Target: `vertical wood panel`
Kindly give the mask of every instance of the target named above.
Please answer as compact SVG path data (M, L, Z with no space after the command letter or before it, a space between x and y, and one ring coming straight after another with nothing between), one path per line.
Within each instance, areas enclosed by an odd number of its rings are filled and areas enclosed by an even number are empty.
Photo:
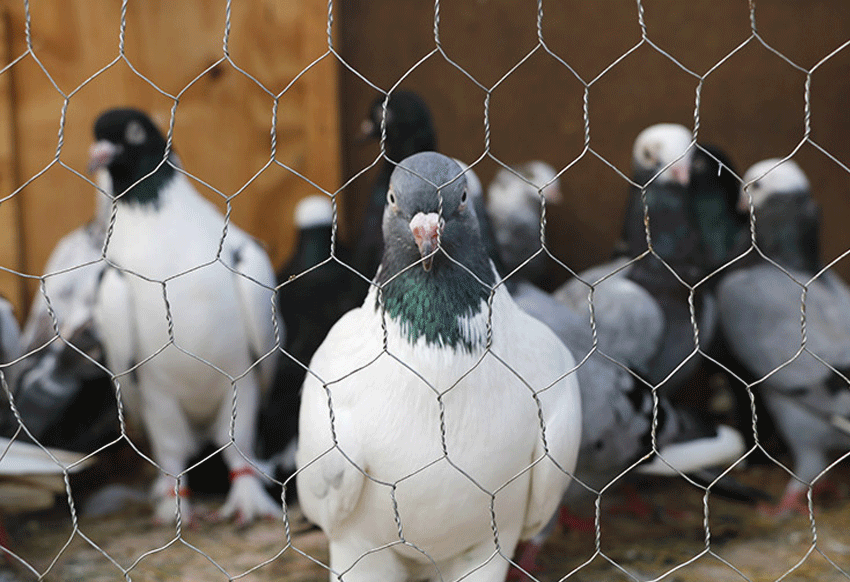
M60 90L29 56L13 68L16 82L17 121L21 131L15 147L20 154L19 184L0 183L2 197L52 163L57 149L60 114L65 96L71 93L60 160L84 174L94 118L106 107L131 105L147 110L162 129L167 130L174 101L170 96L180 96L174 120L174 146L188 172L214 188L197 187L223 210L226 198L240 192L233 200L233 222L265 242L276 265L285 262L294 242L291 214L296 201L316 189L275 164L255 178L255 174L270 161L273 97L238 68L243 70L276 95L325 49L326 3L316 0L287 1L257 0L234 3L229 47L234 66L225 61L191 82L224 56L225 0L198 0L130 2L127 10L125 56L133 68L121 60L80 87L87 80L119 55L120 2L60 0L31 3L33 50ZM331 57L303 76L279 102L276 159L332 191L339 187L337 64ZM21 192L15 203L23 204L23 234L27 255L26 272L41 275L45 260L60 237L86 221L93 212L95 193L90 185L56 163ZM26 52L23 3L8 3L13 34L12 52L16 56ZM0 292L22 303L14 293L17 277L0 277ZM5 267L15 260L4 249L0 257ZM10 71L0 81L9 82Z
M0 194L0 198L6 197L14 190L17 181L16 166L15 130L13 85L11 73L0 75ZM17 226L20 218L20 200L15 197L0 204L0 265L13 270L20 270L22 262L21 233ZM23 300L24 286L20 277L5 271L0 271L0 293L15 304L20 311ZM0 7L0 54L4 64L11 60L10 17L7 9Z

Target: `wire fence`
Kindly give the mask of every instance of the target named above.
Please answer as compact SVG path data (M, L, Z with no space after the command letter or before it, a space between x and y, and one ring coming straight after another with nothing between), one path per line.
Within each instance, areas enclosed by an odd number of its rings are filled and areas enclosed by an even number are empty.
M850 168L812 135L812 76L848 48L849 39L808 68L801 66L775 48L759 34L756 1L748 2L750 35L703 73L694 71L653 41L645 23L644 2L636 0L635 15L641 35L637 42L590 79L583 75L547 44L546 8L541 0L536 3L536 45L491 85L483 83L444 51L440 35L446 25L440 0L433 4L433 46L391 86L380 87L350 64L335 44L336 27L334 2L327 2L326 51L297 73L281 91L275 92L260 80L261 76L231 56L232 16L233 1L227 0L223 21L221 56L176 93L161 89L154 75L139 71L125 49L129 0L122 1L116 57L69 92L62 89L45 66L32 39L32 14L29 0L24 0L26 50L0 69L0 78L25 62L36 63L62 101L57 115L59 128L54 156L41 170L26 178L10 192L0 192L0 205L12 200L54 167L61 167L80 180L76 185L98 191L101 226L92 237L101 244L89 255L37 276L9 266L0 267L5 273L40 284L33 313L40 311L49 326L26 347L29 351L0 364L0 378L13 416L11 440L2 454L9 471L9 482L22 479L13 465L17 454L13 446L26 440L36 441L36 451L55 465L61 480L59 488L67 503L69 525L64 539L49 547L28 542L26 551L16 551L16 539L1 543L15 576L38 580L93 579L84 562L96 560L105 566L97 579L199 579L197 572L184 572L179 566L201 557L203 579L250 580L276 579L299 580L337 579L344 580L388 579L490 580L503 577L509 566L528 568L514 551L523 517L516 515L516 505L530 496L535 503L528 481L552 477L539 477L545 469L558 475L562 481L572 481L569 491L582 491L592 500L593 525L580 542L567 534L545 546L569 557L561 561L551 560L543 570L522 573L534 580L582 580L587 576L606 575L612 579L635 580L688 579L689 575L705 576L704 563L720 564L728 580L793 580L812 575L825 579L848 579L847 553L832 521L824 529L815 499L816 486L836 471L848 455L845 402L849 382L844 368L850 364L823 355L808 326L814 300L807 297L821 292L815 288L827 278L850 251L846 251L801 280L799 271L785 266L762 247L753 189L770 171L751 176L733 174L736 187L741 186L749 216L747 244L693 280L689 278L657 248L651 209L653 190L662 174L698 150L718 164L718 173L733 170L700 143L701 107L704 83L737 54L752 44L761 46L805 77L802 137L789 152L778 152L771 171L792 158L804 147L813 147L831 164L850 174ZM459 369L454 377L443 369L425 370L407 361L417 353L406 345L403 331L399 330L386 294L407 273L417 270L428 257L376 283L370 281L371 273L359 273L340 249L339 232L340 219L339 204L352 184L387 162L398 164L387 156L388 126L391 122L391 98L403 89L406 81L427 62L438 59L448 64L482 91L483 150L478 159L464 160L469 164L465 179L470 183L471 173L490 164L532 187L537 205L540 249L491 281L469 268L458 254L443 250L438 258L456 266L484 290L483 301L484 326L470 353L457 357ZM283 328L276 299L297 282L326 266L342 265L352 286L370 287L366 305L377 305L376 329L354 334L363 344L340 346L361 355L360 359L347 358L340 350L338 361L319 370L307 368L309 361L302 362L314 407L327 406L327 425L309 432L316 442L302 449L299 468L290 475L267 474L265 483L276 485L274 502L281 508L279 521L251 526L254 532L204 523L188 529L187 522L193 514L185 494L187 473L219 455L227 457L233 489L242 476L270 470L252 452L255 438L242 435L245 414L254 414L259 405L254 401L253 380L279 361L286 362L298 357L285 349L285 338L295 330ZM641 48L653 50L696 82L689 148L667 160L643 181L620 167L594 146L592 126L605 121L593 119L594 89L611 70ZM281 137L277 128L280 103L304 77L325 61L333 61L382 96L380 122L380 154L370 163L333 188L322 187L314 177L285 162L278 155ZM135 75L171 104L169 122L164 129L165 153L149 171L123 191L110 194L111 184L97 183L65 161L68 110L77 95L109 69L125 64ZM184 95L223 64L236 71L270 99L268 160L240 187L231 193L215 186L171 156L176 124ZM534 181L494 153L491 144L491 96L534 55L545 54L556 61L582 86L582 151L542 181ZM789 359L752 378L730 365L707 347L705 327L718 327L703 320L703 294L714 294L721 278L757 256L795 281L799 289L799 349L789 355ZM231 221L234 201L265 173L275 167L294 176L331 202L330 252L319 263L277 284L265 277L267 271L249 272L236 256L253 248L247 243L233 251L234 240L243 235ZM624 188L632 188L640 204L646 248L608 270L591 275L575 271L547 242L547 233L555 227L549 219L552 202L544 192L546 187L568 180L574 167L587 158L596 159L620 177ZM54 449L40 445L20 411L15 386L17 370L30 359L54 349L70 350L98 372L109 377L119 425L118 436L78 457L67 458ZM127 241L127 219L121 219L121 197L150 178L165 167L194 187L207 190L224 204L225 211L213 241L216 248L206 249L205 261L189 264L177 260L170 273L161 276L123 265L109 251L115 240ZM214 440L214 447L190 466L163 466L162 457L140 442L138 422L127 403L141 374L148 373L176 351L195 375L213 374L228 387L218 406L224 411L226 438ZM678 372L697 362L713 364L746 393L746 417L743 426L751 431L746 449L706 480L701 482L665 453L663 439L666 387ZM641 454L611 471L601 483L585 479L580 470L575 470L571 455L582 454L576 442L573 452L562 450L569 431L559 432L557 419L551 415L555 394L566 394L577 378L580 384L582 370L595 370L594 364L612 374L625 372L620 381L648 388L648 399L638 404L649 424L648 439ZM685 350L684 357L658 380L649 381L644 374L604 345L606 285L636 265L646 263L655 258L664 277L672 275L687 312L688 330L693 347ZM807 529L796 545L805 550L775 574L766 574L726 546L724 525L717 522L716 490L727 477L738 475L743 464L762 454L768 458L772 478L797 482L805 500ZM552 377L528 379L534 364L518 361L516 354L523 352L510 344L510 334L500 326L499 310L504 308L506 288L518 294L514 285L538 255L560 272L579 279L577 306L588 340L586 352L574 353L575 364L551 370ZM660 459L661 471L674 476L680 487L683 482L699 503L697 522L698 536L685 551L689 557L678 554L674 560L642 570L631 562L616 533L609 529L605 510L608 499L618 495L615 488L654 459ZM837 380L826 390L831 398L837 394L835 409L815 411L817 420L832 424L826 437L842 453L816 469L811 477L797 475L800 469L778 457L759 428L759 419L769 413L759 403L759 392L796 362L808 357L815 360ZM80 341L71 308L65 304L59 285L66 274L100 272L88 279L95 287L88 291L88 309L95 300L97 286L109 284L112 271L138 289L134 300L156 304L162 319L153 337L163 340L145 352L126 360L119 370L109 366ZM187 305L180 301L182 282L212 271L233 274L237 283L248 287L259 306L241 306L249 312L259 310L268 329L260 349L254 349L245 365L230 368L187 339L179 311ZM115 540L90 534L97 527L95 518L80 519L79 492L73 476L119 445L128 445L135 456L156 469L160 500L166 511L155 513L158 518L174 516L173 522L150 531L147 521L150 514L130 519L141 531L127 531L112 522L113 534L127 539L123 546L115 546ZM509 462L506 469L488 473L488 467L503 463L503 459L491 459L479 466L464 466L464 443L451 416L459 412L453 399L477 377L501 376L522 419L531 419L533 440L541 443L516 471ZM357 427L374 438L365 448L380 447L380 434L369 433L372 425L364 419L353 429L340 420L337 407L342 406L345 415L354 408L345 389L357 390L370 374L390 374L392 378L410 377L424 417L435 421L437 426L426 427L413 420L403 433L423 429L421 440L413 442L408 465L388 472L358 458ZM359 527L369 530L375 537L366 535L355 527L332 523L330 558L323 536L305 527L298 502L291 503L291 495L299 478L307 482L311 472L328 471L326 488L340 487L337 481L360 480L364 499L345 499L339 502L368 508L383 507L386 513L358 516ZM470 528L479 538L451 539L451 527L442 539L432 540L422 529L443 527L416 513L416 502L425 505L417 511L427 513L435 504L434 492L419 484L433 475L455 490L437 492L441 495L467 499L464 505L480 509L480 515L463 516L476 525ZM125 338L137 336L150 324L143 314L127 317L117 334ZM447 183L438 181L441 220L446 213L443 204L456 178L452 175ZM515 430L502 427L474 427L495 441L499 432L514 434ZM104 337L111 335L95 317L84 320ZM561 501L558 489L549 493L544 505L554 507ZM232 546L239 559L220 551L222 544ZM390 402L380 405L391 410L393 406L404 407L404 402ZM812 566L817 554L827 566ZM7 478L0 459L0 480ZM158 430L147 421L147 433ZM745 537L749 534L744 524L740 534ZM583 549L570 551L571 542ZM811 406L807 401L793 410ZM825 381L820 379L813 383L821 387ZM455 563L455 556L469 552ZM113 293L125 287L109 287ZM754 529L763 535L763 525ZM360 532L362 539L351 541ZM811 388L803 384L793 389ZM327 492L315 495L321 500ZM540 510L530 506L528 513Z

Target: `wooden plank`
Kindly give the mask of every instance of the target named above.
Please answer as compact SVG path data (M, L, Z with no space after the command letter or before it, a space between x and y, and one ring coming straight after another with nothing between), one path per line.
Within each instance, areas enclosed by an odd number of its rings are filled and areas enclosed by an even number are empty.
M17 185L17 173L15 133L16 128L13 77L14 69L9 69L0 76L0 198L5 198L11 194ZM20 270L23 266L23 253L20 224L21 214L21 197L14 197L0 204L0 265L7 269ZM0 295L10 300L16 307L18 319L22 319L25 306L26 289L22 278L4 270L0 272ZM0 10L0 52L2 52L2 67L13 60L10 34L11 30L10 12L5 7Z

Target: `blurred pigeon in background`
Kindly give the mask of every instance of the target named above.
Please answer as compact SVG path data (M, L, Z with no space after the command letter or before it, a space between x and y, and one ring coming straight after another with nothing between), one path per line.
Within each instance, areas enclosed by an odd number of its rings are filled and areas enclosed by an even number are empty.
M634 182L645 185L642 189L633 187L626 213L622 238L615 250L617 257L610 263L589 269L563 285L555 295L571 305L579 297L584 297L586 307L589 288L607 277L614 278L625 277L646 289L663 314L663 332L659 344L639 346L640 350L653 349L653 354L644 368L633 368L650 384L659 386L665 394L672 395L688 382L700 365L699 357L692 357L682 364L695 351L694 329L691 317L688 285L693 285L707 274L702 240L692 204L693 196L689 189L694 148L691 132L683 126L675 124L657 124L646 129L637 136L633 149ZM713 339L717 318L714 297L702 284L694 294L695 317L699 327L700 346L705 349ZM647 251L642 191L645 195L654 254L641 255ZM601 351L608 353L608 347L600 343Z
M829 465L828 452L838 450L843 454L850 450L850 389L847 384L850 371L850 288L832 271L822 269L819 257L819 206L811 196L808 178L793 160L768 159L754 165L745 174L739 205L742 210L752 206L756 218L756 247L724 277L717 288L722 331L732 352L748 370L792 456L795 471L775 512L780 513L795 510L808 514L807 492L809 484L823 485L826 480L819 475Z
M333 210L330 198L324 195L314 195L303 198L296 206L295 215L298 237L292 259L277 273L278 291L277 303L287 331L285 354L280 356L273 387L261 408L259 425L261 458L266 459L279 455L284 475L294 473L294 449L301 389L306 372L306 366L334 323L345 313L360 304L358 300L351 292L356 275L331 256ZM350 260L348 250L341 246L337 237L335 255L338 260L346 263Z
M570 487L564 499L565 509L591 493L589 489L599 491L652 450L654 403L651 388L635 378L626 366L644 370L654 352L640 348L659 344L664 329L663 314L646 290L626 278L612 279L601 283L594 298L599 343L608 347L607 354L623 364L614 363L594 349L593 334L584 296L569 307L526 280L524 269L508 277L506 284L519 307L552 329L580 363L576 373L581 393L583 427L576 476L581 483ZM742 435L728 426L719 427L688 410L678 409L662 396L658 404L657 442L661 455L675 470L656 458L652 464L640 466L644 470L654 474L675 475L717 467L725 468L739 458L744 449ZM508 255L506 246L524 246L512 236L522 231L523 212L510 212L498 197L511 195L504 190L491 188L484 223L491 223L502 256ZM517 564L526 572L534 571L536 556L555 524L555 519L524 548ZM562 524L581 527L585 525L561 512ZM539 224L536 232L526 231L524 235L539 240Z
M118 377L128 418L142 422L152 448L152 455L161 472L153 487L156 521L175 520L178 506L174 496L188 493L174 478L183 475L191 457L208 439L223 448L222 454L230 472L231 488L219 515L248 522L259 516L279 515L282 507L264 491L253 457L258 409L262 391L270 386L277 359L276 335L283 339L283 323L275 321L273 267L261 246L233 224L229 224L213 205L201 197L173 160L168 160L165 139L147 115L135 109L114 109L104 112L95 122L90 171L107 171L111 179L109 195L115 198L116 218L106 252L111 267L105 271L98 290L94 312L110 368ZM188 499L180 503L184 521L192 518Z
M380 162L380 170L365 209L359 234L353 247L353 266L368 279L374 276L383 254L383 240L381 230L383 211L391 175L397 163L409 156L419 152L436 150L436 134L430 110L420 96L412 91L397 90L392 92L386 105L385 139L384 147L386 159ZM367 118L362 122L361 135L363 139L381 139L385 97L381 95L374 99ZM363 285L362 295L367 292Z
M546 253L541 251L541 217L543 200L547 205L560 202L562 197L557 173L553 167L546 162L535 160L512 167L499 169L488 186L486 207L498 245L498 252L507 274L522 266L522 278L539 285L546 273Z
M315 373L305 380L301 411L297 479L299 500L306 516L323 528L329 539L331 577L343 574L349 582L380 580L387 582L432 578L478 582L504 580L509 562L496 555L495 526L502 551L510 555L519 539L531 537L547 524L571 478L581 435L581 403L573 369L573 357L548 328L519 309L502 285L492 289L498 278L482 244L462 170L454 161L436 153L421 153L406 159L392 174L383 223L386 251L375 281L363 306L346 314L332 329L309 365ZM408 544L396 545L401 527ZM384 322L387 330L387 353L383 353ZM436 188L418 176L443 186L438 197ZM493 503L479 488L496 493ZM544 457L543 425L549 450Z
M104 196L98 196L97 213L91 221L66 235L58 242L45 265L44 290L36 293L22 335L23 351L28 355L16 368L16 380L13 390L16 407L29 434L42 444L62 447L74 451L89 452L113 440L119 433L116 394L108 375L98 364L105 364L101 341L94 322L93 313L97 290L106 265L101 259L109 208ZM4 434L9 435L17 429L17 419L11 418L4 422ZM45 294L49 299L53 314L49 311ZM54 315L57 327L54 331Z
M14 309L10 302L4 298L0 296L0 367L15 361L22 354L22 350L19 325L15 316ZM2 369L8 383L9 379L9 367L3 367Z

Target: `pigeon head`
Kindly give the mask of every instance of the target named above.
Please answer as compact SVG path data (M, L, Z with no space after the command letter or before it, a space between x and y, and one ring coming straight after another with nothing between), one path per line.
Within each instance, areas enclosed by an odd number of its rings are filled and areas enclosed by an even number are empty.
M790 160L785 161L775 158L756 163L746 172L738 206L748 211L750 195L757 218L756 229L756 242L763 253L787 268L798 269L813 273L820 269L820 206L811 196L807 177L796 163Z
M436 150L436 135L430 111L420 96L411 91L393 91L386 106L386 134L385 149L387 157L395 163L413 154L424 151ZM380 139L382 121L384 117L384 106L385 96L381 95L376 98L370 107L368 118L363 121L360 132L364 138Z
M105 111L97 119L94 126L94 135L95 141L90 148L90 159L88 168L90 172L106 170L111 178L113 196L123 195L121 200L150 201L156 199L159 186L173 175L174 169L168 164L162 162L166 152L166 141L162 134L149 117L141 111L129 108L117 108ZM143 182L135 184L144 178Z
M651 126L642 131L636 139L633 148L633 165L636 181L643 183L656 176L655 182L660 184L675 183L682 185L687 185L690 179L691 163L693 152L693 136L688 128L678 124L665 123Z
M425 152L409 157L402 161L392 174L384 212L383 227L386 256L402 268L418 261L427 273L436 262L446 261L446 257L438 257L438 247L442 247L452 257L464 264L473 263L486 258L480 236L478 224L470 196L466 177L457 163L448 157L432 152Z
M300 229L306 229L314 227L324 227L332 225L333 219L333 207L330 198L324 195L319 194L308 196L299 201L295 209L295 220L296 226Z
M809 181L800 167L792 160L783 161L778 158L770 158L757 163L748 169L744 176L744 182L740 190L740 196L738 200L738 209L743 212L749 212L749 198L752 197L753 207L760 208L768 198L778 195L788 195L809 194Z
M490 293L489 285L496 283L492 264L485 251L466 178L458 164L448 157L432 152L423 152L407 158L396 167L391 177L383 219L384 255L375 282L382 286L386 313L400 322L410 341L414 342L421 337L430 343L471 348L482 338L468 336L468 329L459 325L459 321L480 313Z

